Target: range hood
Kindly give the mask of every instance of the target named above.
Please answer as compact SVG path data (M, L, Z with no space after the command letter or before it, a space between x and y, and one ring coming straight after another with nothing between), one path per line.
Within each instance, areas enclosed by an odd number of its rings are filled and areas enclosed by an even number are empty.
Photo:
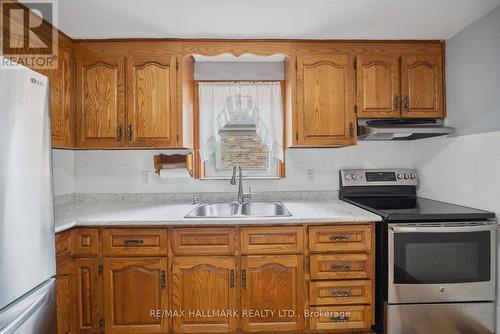
M407 140L413 140L451 134L455 132L454 128L444 126L442 120L436 119L365 119L361 120L358 120L358 140L362 140L366 141L373 140L394 140L398 141Z

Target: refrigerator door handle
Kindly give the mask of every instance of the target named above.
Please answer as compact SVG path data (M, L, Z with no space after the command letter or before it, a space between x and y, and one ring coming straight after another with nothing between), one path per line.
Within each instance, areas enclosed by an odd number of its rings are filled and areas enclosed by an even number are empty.
M21 325L44 304L47 300L48 296L47 294L43 294L34 300L34 302L30 305L22 312L9 324L0 330L0 334L11 334L15 332L17 328Z

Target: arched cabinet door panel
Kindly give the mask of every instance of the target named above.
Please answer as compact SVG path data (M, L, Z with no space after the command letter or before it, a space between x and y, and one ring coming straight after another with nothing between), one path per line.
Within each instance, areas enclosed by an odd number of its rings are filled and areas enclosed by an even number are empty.
M127 81L128 85L127 138L128 146L155 147L180 147L180 128L179 123L180 119L176 96L177 92L177 57L169 55L150 56L133 56L128 59Z
M344 146L356 144L355 109L355 86L354 55L306 55L297 57L297 123L294 128L295 132L294 144L298 146Z
M357 114L359 118L398 118L400 115L400 108L401 102L399 78L399 57L391 55L385 55L361 55L357 57L357 106L358 112Z
M431 118L444 118L443 95L443 70L441 56L403 56L401 59L401 76L402 98L402 117Z
M304 282L303 259L302 255L265 255L261 256L243 256L241 262L242 310L268 310L273 311L265 314L242 316L243 332L265 331L269 332L288 331L299 331L304 329Z
M237 327L238 319L238 314L216 313L212 311L238 310L237 300L238 282L236 275L236 263L234 257L215 256L195 257L185 257L174 257L173 270L173 280L172 299L173 311L186 311L173 317L173 332L178 333L234 333Z
M168 333L168 317L152 317L149 310L167 310L168 306L167 267L167 258L106 258L104 262L104 281L103 285L104 297L105 332L109 334L117 334L140 333L145 334Z
M116 147L124 145L125 141L125 124L124 93L125 89L124 84L124 57L85 56L77 61L77 142L79 147Z

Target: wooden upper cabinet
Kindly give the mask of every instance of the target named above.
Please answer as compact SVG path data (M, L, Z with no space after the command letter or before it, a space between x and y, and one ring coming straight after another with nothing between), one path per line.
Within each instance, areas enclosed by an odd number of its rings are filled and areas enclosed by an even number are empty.
M176 94L177 78L177 60L175 56L164 55L160 56L133 56L128 59L128 89L127 138L128 146L153 147L175 147L180 145L180 130L179 122L180 118L178 110Z
M124 57L112 56L87 56L78 60L77 69L77 94L78 98L77 103L77 138L78 146L83 147L115 147L123 145L125 141L125 135L124 122L125 118L124 107Z
M52 128L51 126L52 143L53 147L62 148L71 148L73 145L73 115L72 111L73 107L73 85L72 74L74 70L74 63L68 51L60 49L58 56L58 68L53 70L47 71L50 81L51 94L50 99L51 120Z
M241 304L243 310L268 310L275 311L259 316L246 316L242 318L244 332L252 332L265 331L269 332L286 331L298 331L304 329L304 282L303 259L301 255L265 255L261 256L243 256L241 260L242 274L242 300ZM290 310L294 313L284 313L279 310Z
M235 333L238 321L237 315L227 314L209 314L216 310L235 310L239 308L237 296L238 279L235 272L236 266L234 257L207 256L203 257L175 257L173 264L173 282L172 297L173 312L185 310L185 314L173 317L173 332L178 333Z
M398 118L400 110L399 57L391 55L362 55L357 57L357 109L359 118Z
M295 129L295 145L314 146L345 146L355 144L356 140L355 114L354 110L355 102L355 86L354 55L305 55L297 57L297 123Z
M104 262L104 299L105 333L110 334L145 333L168 333L168 317L154 317L150 316L150 310L166 310L168 306L167 299L167 258L106 258Z
M443 95L443 68L441 56L414 56L408 55L401 58L401 76L402 98L402 117L431 118L444 118Z

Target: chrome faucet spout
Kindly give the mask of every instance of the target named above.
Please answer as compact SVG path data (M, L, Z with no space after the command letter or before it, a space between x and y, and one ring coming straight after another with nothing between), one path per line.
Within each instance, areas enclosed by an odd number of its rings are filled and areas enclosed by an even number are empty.
M232 179L231 177L230 184L232 185L236 185L236 173L239 173L238 177L239 177L238 193L237 197L238 201L241 205L245 200L246 199L250 198L250 194L244 194L243 191L242 174L242 170L241 166L237 165L236 164L233 168Z

